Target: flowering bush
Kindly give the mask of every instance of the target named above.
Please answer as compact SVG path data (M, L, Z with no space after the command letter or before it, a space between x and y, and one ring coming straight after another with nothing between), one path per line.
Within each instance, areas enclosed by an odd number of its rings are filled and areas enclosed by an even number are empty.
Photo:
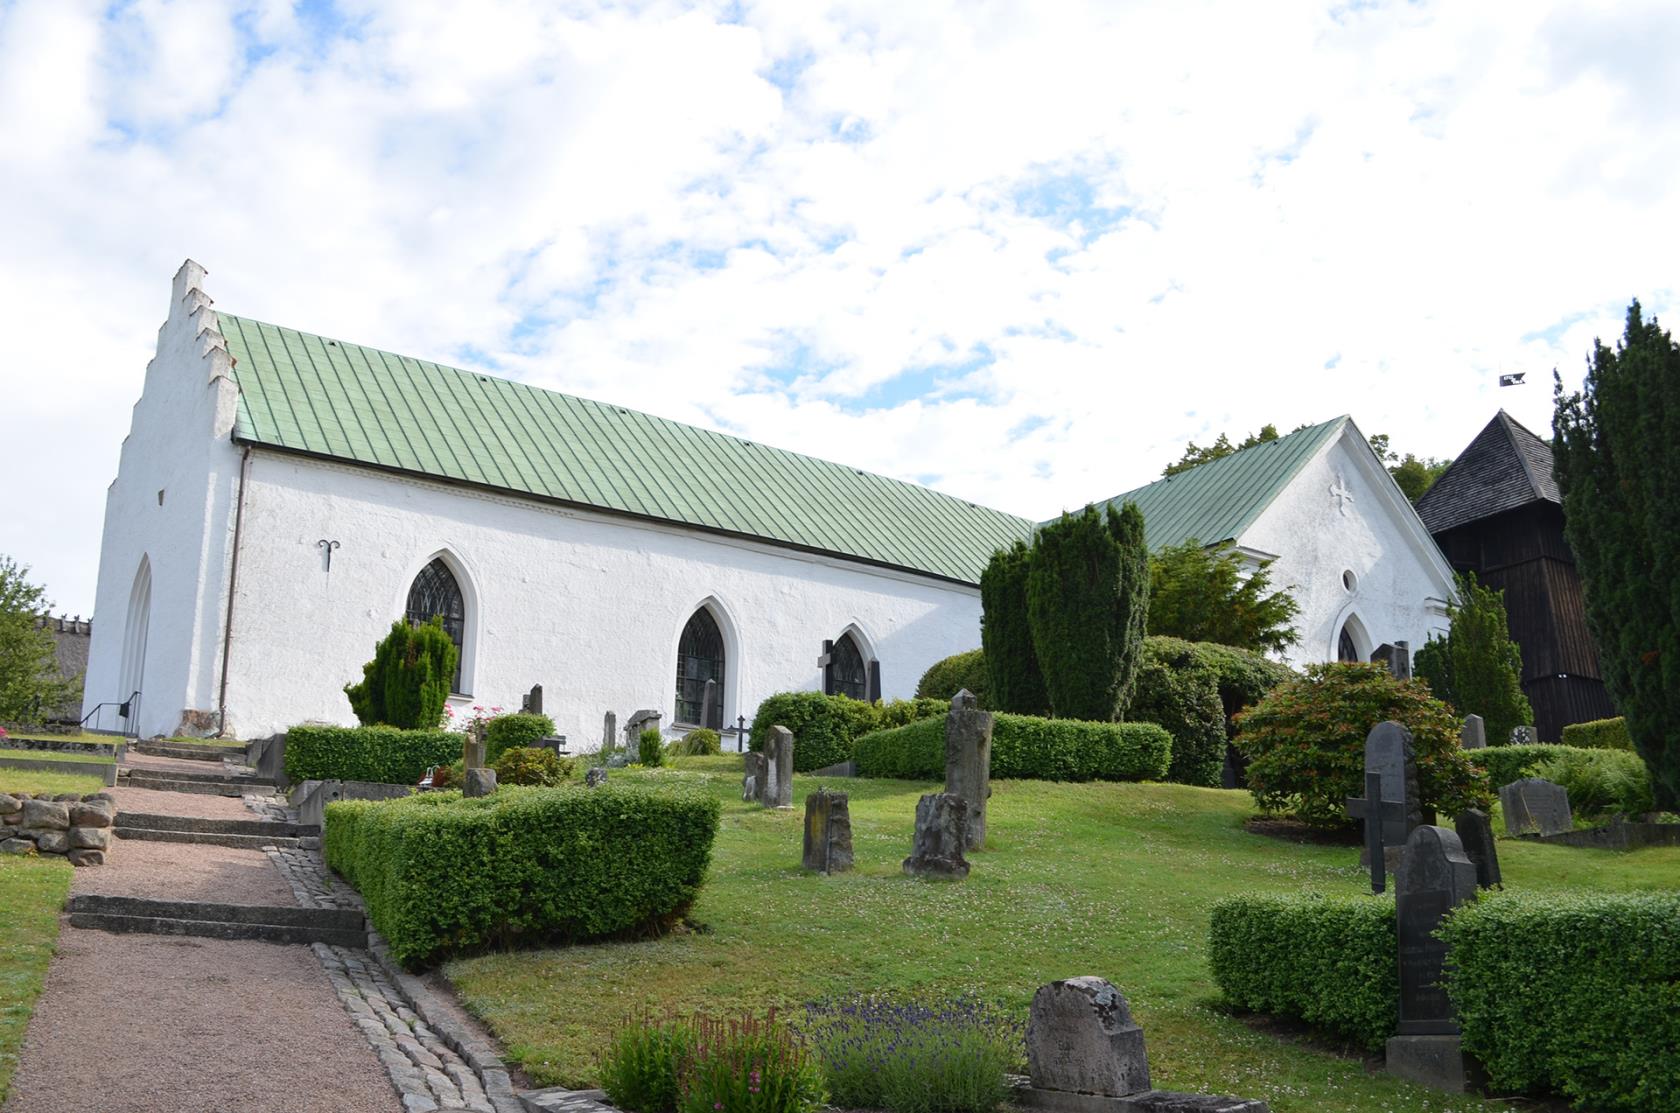
M981 1002L965 998L938 1004L862 997L847 1000L818 1002L807 1006L804 1033L822 1069L832 1103L843 1108L888 1110L900 1113L988 1113L1004 1101L1010 1091L1005 1076L1023 1059L1024 1034L1020 1024Z
M728 1021L702 1017L634 1021L621 1029L601 1060L601 1086L617 1107L637 1113L802 1113L816 1109L823 1099L820 1074L772 1011L762 1020L750 1014Z

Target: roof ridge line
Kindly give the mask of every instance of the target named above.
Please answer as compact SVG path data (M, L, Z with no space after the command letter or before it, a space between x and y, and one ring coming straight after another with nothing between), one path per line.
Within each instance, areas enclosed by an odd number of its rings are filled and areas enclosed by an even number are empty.
M1542 490L1523 446L1517 442L1516 434L1518 430L1538 439L1538 437L1519 423L1501 407L1496 416L1522 471L1531 493L1536 501L1547 501L1547 496Z

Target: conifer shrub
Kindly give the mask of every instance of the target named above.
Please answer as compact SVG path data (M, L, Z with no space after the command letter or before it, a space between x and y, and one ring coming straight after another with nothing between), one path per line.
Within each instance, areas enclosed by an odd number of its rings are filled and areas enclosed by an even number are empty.
M1200 786L1218 786L1224 761L1227 739L1224 707L1220 697L1216 672L1205 663L1195 643L1160 636L1145 638L1129 720L1158 724L1172 735L1172 761L1167 780Z
M336 726L294 726L287 732L284 757L286 776L293 782L334 779L415 785L430 767L446 765L462 757L463 735L441 730L404 730L387 726L340 727Z
M1489 738L1507 740L1515 728L1534 723L1533 710L1521 688L1522 665L1519 647L1510 639L1503 592L1480 585L1473 574L1458 577L1458 600L1449 607L1450 627L1446 637L1432 638L1418 653L1413 672L1428 682L1432 695L1452 706L1461 715L1477 714L1484 718Z
M1335 827L1347 824L1345 800L1364 795L1364 740L1375 725L1386 720L1398 721L1411 732L1416 756L1421 806L1450 817L1469 807L1488 807L1492 797L1487 776L1459 746L1460 722L1449 707L1430 696L1428 686L1415 680L1400 681L1381 664L1336 662L1310 665L1303 675L1284 682L1238 718L1236 746L1249 763L1246 777L1257 804L1265 812L1289 816L1314 826Z
M917 699L933 699L948 702L961 690L967 690L977 697L981 707L990 707L987 696L988 680L987 668L983 649L976 649L941 659L928 668L919 681L915 694Z
M488 720L484 729L487 762L493 764L505 750L515 747L529 747L555 733L555 724L551 718L544 714L517 713L500 715Z
M1038 530L1027 571L1027 609L1033 644L1053 715L1059 718L1114 722L1123 718L1132 699L1146 617L1150 582L1142 513L1130 502L1120 511L1109 505L1101 513L1090 504L1078 515L1065 514Z
M645 767L658 767L664 764L663 736L657 728L649 728L642 731L638 738L638 761Z
M1163 728L1151 723L1095 723L995 713L990 768L992 777L1068 781L1110 780L1115 781L1159 780L1166 775L1171 761L1172 736ZM944 719L923 719L903 727L874 732L857 739L855 754L860 776L934 781L945 776Z
M1011 713L1041 715L1048 713L1050 703L1034 645L1028 613L1027 584L1032 553L1026 543L1020 541L993 554L981 576L982 618L982 658L986 672L986 687L990 708Z
M1609 749L1633 751L1633 744L1624 718L1618 717L1566 725L1561 732L1563 745L1592 749Z
M442 626L442 619L435 617L424 624L412 625L401 619L394 622L386 637L377 644L373 659L363 666L363 680L344 688L354 713L363 725L386 725L406 729L434 728L441 719L460 653Z
M600 787L504 788L490 796L467 800L452 792L424 793L394 801L339 801L328 804L322 844L327 863L359 890L370 918L399 962L412 968L492 947L591 940L668 928L690 908L705 878L722 807L714 797L684 786L612 783Z

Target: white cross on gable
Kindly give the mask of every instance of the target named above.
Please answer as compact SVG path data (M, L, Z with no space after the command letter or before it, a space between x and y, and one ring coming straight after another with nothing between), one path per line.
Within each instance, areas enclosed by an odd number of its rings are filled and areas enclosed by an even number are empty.
M1342 476L1337 474L1335 484L1328 488L1329 492L1335 499L1337 503L1337 509L1342 516L1346 517L1348 513L1348 505L1354 501L1354 496L1352 492L1347 486Z

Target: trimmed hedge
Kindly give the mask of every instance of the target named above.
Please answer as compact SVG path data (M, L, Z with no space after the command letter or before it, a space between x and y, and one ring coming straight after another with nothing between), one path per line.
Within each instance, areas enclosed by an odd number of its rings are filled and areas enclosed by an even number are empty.
M1037 779L1067 781L1110 780L1160 780L1170 767L1172 740L1166 729L1147 723L1097 723L995 713L990 775L1002 779ZM874 732L857 740L855 755L860 776L934 781L945 776L944 719L926 719L898 728Z
M327 805L323 847L326 862L361 892L371 920L400 962L416 968L455 954L520 943L587 940L666 927L690 907L705 877L721 810L720 802L696 789L610 784L595 788L504 788L491 796L468 800L452 792L427 793L395 801L340 801Z
M286 774L291 781L335 779L414 785L430 766L447 764L462 757L463 734L439 730L407 730L386 726L339 727L333 726L294 726L287 732L284 757Z
M925 718L942 717L949 711L949 702L929 699L899 700L878 704L812 691L778 693L767 697L757 708L750 732L749 749L761 753L772 725L787 727L795 735L794 772L808 772L853 759L855 740L865 734L886 728L897 727Z
M1590 749L1607 749L1632 751L1634 747L1624 718L1618 717L1566 725L1562 731L1562 741L1564 745Z
M1395 910L1392 898L1301 895L1236 896L1217 903L1210 924L1209 956L1212 973L1226 1001L1239 1008L1301 1019L1369 1049L1380 1049L1396 1027L1399 994Z
M934 699L948 702L961 690L967 690L974 694L983 708L989 706L987 699L988 674L983 649L975 649L948 657L934 663L921 677L915 693L917 699Z
M1482 1061L1494 1089L1509 1092L1552 1091L1587 1109L1644 1113L1680 1109L1680 926L1680 893L1629 894L1502 894L1462 907L1449 917L1441 933L1452 949L1447 988L1460 1016L1465 1049Z
M509 748L534 746L541 739L552 736L555 732L555 725L552 719L545 714L521 713L499 715L489 720L485 727L486 761L493 764L500 755Z

